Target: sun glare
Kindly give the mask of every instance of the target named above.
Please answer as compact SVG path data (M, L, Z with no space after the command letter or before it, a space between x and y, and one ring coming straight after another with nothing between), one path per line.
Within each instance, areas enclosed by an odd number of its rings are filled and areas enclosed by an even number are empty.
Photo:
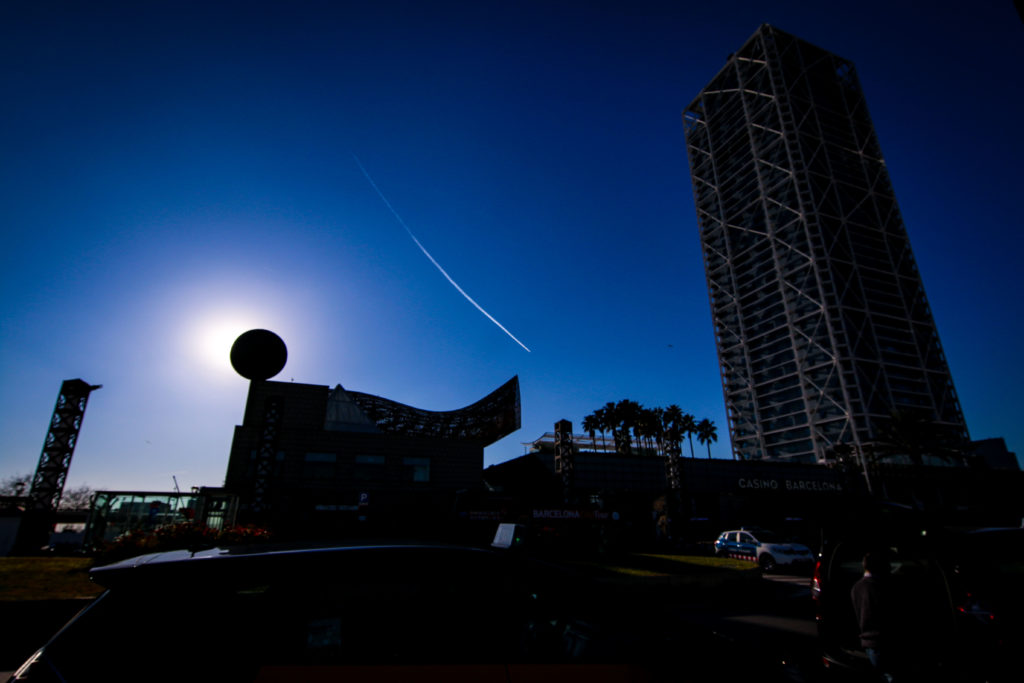
M230 361L230 352L232 345L239 335L248 330L266 326L265 322L261 324L258 316L240 315L236 313L231 315L211 316L199 324L193 338L194 352L206 369L215 371L219 374L234 374Z
M247 330L267 329L282 337L291 353L294 345L302 346L299 331L307 329L304 308L315 305L308 293L271 282L262 282L253 277L228 271L219 273L216 277L197 278L173 289L173 305L180 313L175 329L179 331L171 345L182 364L179 371L192 378L198 373L210 380L239 379L230 362L230 350L236 339Z

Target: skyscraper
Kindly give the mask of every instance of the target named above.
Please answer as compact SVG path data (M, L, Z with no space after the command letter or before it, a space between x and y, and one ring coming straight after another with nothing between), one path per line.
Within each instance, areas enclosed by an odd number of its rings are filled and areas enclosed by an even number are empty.
M687 108L683 117L706 274L734 457L822 463L839 443L865 448L889 438L898 423L915 422L949 445L967 441L967 430L864 97L852 63L771 26L763 24Z

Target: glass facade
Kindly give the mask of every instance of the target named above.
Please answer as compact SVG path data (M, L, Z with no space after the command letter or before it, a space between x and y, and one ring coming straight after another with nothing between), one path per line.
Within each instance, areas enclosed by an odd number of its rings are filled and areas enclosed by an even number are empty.
M186 522L195 522L216 530L233 525L237 506L237 497L221 489L201 488L186 493L142 492L118 491L97 491L86 527L84 540L86 547L93 547L110 542L128 531L152 531L161 527Z
M125 532L131 530L152 530L162 526L194 520L196 511L198 494L155 493L139 492L117 492L99 491L96 495L87 527L87 540L91 543L110 542Z

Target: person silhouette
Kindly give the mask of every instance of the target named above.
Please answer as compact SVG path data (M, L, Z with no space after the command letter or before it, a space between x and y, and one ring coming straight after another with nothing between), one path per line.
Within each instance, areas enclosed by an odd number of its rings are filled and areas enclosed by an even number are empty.
M862 559L863 575L854 585L851 590L851 598L858 623L860 641L876 674L883 680L892 682L891 663L891 604L888 581L890 570L889 561L881 552L867 552Z

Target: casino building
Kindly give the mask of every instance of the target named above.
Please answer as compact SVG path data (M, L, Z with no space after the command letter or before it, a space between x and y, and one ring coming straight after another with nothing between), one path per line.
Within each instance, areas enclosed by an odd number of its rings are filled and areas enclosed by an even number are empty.
M921 467L877 464L870 472L874 493L867 487L863 470L855 467L827 467L820 464L761 460L729 460L683 457L679 459L680 487L674 492L668 488L665 457L644 452L638 441L631 455L604 448L608 445L583 433L571 435L571 478L562 476L566 466L559 464L558 426L566 421L556 424L556 430L524 444L529 452L520 457L488 468L482 473L489 490L504 498L505 509L517 512L522 520L551 526L550 519L563 518L576 527L604 511L631 528L627 531L634 540L655 540L658 517L672 515L674 532L686 540L710 540L723 530L750 524L811 540L828 521L848 520L872 501L883 500L894 505L926 511L933 520L951 524L1017 526L1024 515L1024 473L1018 467L1012 453L996 458L977 459L971 468ZM669 497L675 498L674 510L669 513ZM1000 452L1001 442L990 446Z

